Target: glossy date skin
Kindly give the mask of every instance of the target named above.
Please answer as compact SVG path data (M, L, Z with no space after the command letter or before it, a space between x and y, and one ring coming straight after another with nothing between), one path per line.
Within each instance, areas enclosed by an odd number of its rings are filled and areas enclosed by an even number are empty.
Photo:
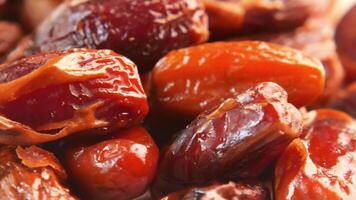
M153 108L165 113L170 113L190 119L195 117L202 112L217 105L225 99L236 96L245 90L255 85L264 81L269 81L274 82L282 86L288 92L289 102L298 107L304 106L310 104L322 93L324 86L325 73L322 64L316 59L296 50L270 43L253 41L244 41L240 42L222 42L210 43L171 52L157 63L152 74L152 100L154 101Z
M318 0L314 1L302 0L243 0L202 0L205 6L209 17L209 27L214 37L224 37L234 35L239 35L244 33L259 32L273 32L295 28L303 23L307 18L320 9L324 11L328 6L329 0Z
M278 161L275 171L275 200L304 200L325 199L329 200L350 199L356 199L356 123L353 118L344 113L334 110L326 110L318 110L310 112L307 116L308 120L303 132L301 139L297 139L291 143Z
M355 4L341 20L336 30L336 35L335 37L337 45L338 52L341 60L346 72L346 79L348 83L350 83L354 81L356 81L356 53L355 49L356 43L356 29L355 25L356 21L356 6Z
M31 56L2 66L0 70L0 123L0 144L36 144L56 140L80 131L98 128L121 128L141 123L148 111L147 99L140 82L136 66L128 59L109 50L97 50L76 49L61 53L55 52Z
M163 200L209 200L213 199L228 200L234 199L235 200L268 200L268 191L259 184L251 184L230 182L225 184L215 184L210 186L204 187L196 187L186 190L180 192L176 192L168 195L160 199Z
M309 19L301 26L295 29L295 30L277 33L271 33L257 34L244 37L237 37L236 40L255 40L275 43L297 49L302 51L308 55L315 57L321 61L325 70L325 88L322 95L319 98L312 106L324 106L334 97L336 92L339 90L343 83L344 77L344 71L336 51L336 45L334 39L334 35L335 29L331 23L327 19L319 17L314 17Z
M175 49L197 44L208 40L207 17L200 2L196 0L163 0L153 1L131 0L97 0L81 1L69 0L61 4L39 27L35 32L33 37L34 43L33 47L28 50L26 54L32 54L36 52L47 52L55 50L65 50L75 48L110 49L127 57L134 61L138 66L140 71L148 71L154 66L155 62L169 51Z
M144 193L151 182L155 173L158 160L159 153L158 149L150 135L142 127L137 127L119 131L103 141L97 141L83 142L83 138L70 143L66 147L65 158L66 168L71 178L85 199L99 199L104 200L111 199L120 200L131 199Z
M25 148L10 146L2 146L0 149L0 196L0 200L15 199L31 199L35 200L46 199L58 200L63 199L73 200L77 198L70 193L68 188L63 185L63 182L66 178L66 173L53 154L40 148L33 146Z
M205 184L212 181L224 179L231 180L238 177L249 178L256 177L281 154L287 145L295 138L299 136L302 126L302 119L298 110L292 105L287 102L287 94L281 87L274 83L266 82L258 85L250 89L233 99L227 99L217 107L198 116L193 122L180 132L171 144L163 152L153 187L153 194L160 196L189 186Z

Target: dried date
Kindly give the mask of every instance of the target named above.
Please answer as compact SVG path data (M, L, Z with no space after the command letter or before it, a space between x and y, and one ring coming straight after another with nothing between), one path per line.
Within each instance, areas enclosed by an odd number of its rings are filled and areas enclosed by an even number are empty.
M158 157L158 149L151 137L143 128L137 127L124 130L118 131L105 140L101 141L94 140L85 142L82 138L73 141L66 145L65 158L66 168L71 178L82 195L86 199L98 199L102 200L109 199L122 200L131 199L140 195L145 192L155 174Z
M143 4L142 0L92 0L82 1L70 0L62 3L39 27L35 32L33 37L34 45L25 54L31 54L35 52L47 52L55 50L65 50L75 48L110 49L127 57L134 61L138 66L140 71L146 71L150 69L154 66L155 62L170 50L197 44L208 40L207 17L200 2L196 0L171 0L145 1Z
M287 102L287 94L279 85L269 82L262 83L246 91L235 98L226 100L217 107L200 115L185 129L181 131L170 145L163 152L157 175L153 187L154 194L158 196L190 186L195 185L207 184L212 181L224 179L230 180L238 177L249 178L257 176L282 153L287 145L295 138L299 136L302 126L302 120L299 111L292 105Z
M140 124L148 111L147 99L140 82L136 66L128 59L109 50L97 50L75 49L67 52L57 52L35 55L4 65L0 70L0 144L36 144L55 140L80 131L98 128L120 128Z
M296 140L291 143L278 161L275 171L275 198L278 200L285 200L328 199L328 200L351 199L355 199L356 195L356 122L351 117L344 113L333 110L318 110L310 112L307 116L307 122L301 138Z

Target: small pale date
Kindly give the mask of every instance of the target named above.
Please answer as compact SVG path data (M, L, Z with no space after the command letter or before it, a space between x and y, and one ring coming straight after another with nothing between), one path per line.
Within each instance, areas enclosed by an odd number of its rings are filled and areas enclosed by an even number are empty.
M82 138L69 142L65 147L65 160L66 168L70 177L85 199L95 199L106 200L110 199L121 200L127 200L138 196L145 192L154 177L159 154L158 149L151 137L143 128L137 127L124 130L118 131L104 140L94 141L86 140Z
M0 200L11 199L46 199L59 200L64 199L73 200L77 198L71 194L68 188L63 185L63 182L66 178L66 173L53 154L40 148L33 146L25 148L10 146L2 146L0 149Z
M294 140L287 148L279 160L275 169L275 196L276 200L304 200L325 199L329 200L352 199L356 199L356 122L351 117L344 113L333 110L316 110L307 114L307 121L301 139Z
M302 117L298 110L291 104L287 103L287 92L275 83L266 82L258 85L246 91L240 95L232 99L228 99L215 108L201 114L185 129L181 131L170 145L163 152L157 175L153 187L154 194L158 196L182 189L189 186L205 184L217 180L225 179L229 180L240 177L247 178L252 178L261 174L269 164L273 163L284 150L289 143L300 134L302 127Z
M20 60L3 65L0 70L0 144L36 144L56 140L80 131L101 128L123 128L141 123L148 111L148 106L146 96L143 90L135 64L126 58L108 50L97 50L76 49L65 52L59 52L40 54L24 58Z
M35 32L33 37L34 45L25 54L32 54L36 52L47 52L57 50L65 50L73 48L110 49L127 57L134 61L139 68L140 72L152 69L156 61L166 54L169 50L185 47L203 42L208 39L207 16L201 4L198 0L157 0L153 1L131 0L88 0L84 1L70 0L62 3L38 28Z

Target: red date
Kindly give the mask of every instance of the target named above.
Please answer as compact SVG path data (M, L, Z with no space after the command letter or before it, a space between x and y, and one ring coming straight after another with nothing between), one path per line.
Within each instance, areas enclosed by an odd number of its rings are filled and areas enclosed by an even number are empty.
M258 184L252 184L238 183L230 182L225 184L216 184L206 187L197 187L187 190L180 192L173 193L160 199L163 200L183 200L181 199L190 200L207 200L211 199L230 200L265 200L269 199L268 197L268 193L265 188Z
M140 71L145 71L150 69L154 66L155 62L170 50L197 44L208 40L207 17L199 1L195 0L165 0L151 1L133 0L99 0L77 1L71 0L63 3L43 22L35 32L33 37L34 43L33 47L26 53L43 52L47 52L55 50L64 50L82 47L96 49L110 49L127 57L134 61L138 66Z
M275 171L275 198L278 200L294 200L317 199L337 200L342 199L356 199L356 122L349 116L341 112L333 110L317 110L310 112L307 116L308 120L303 132L302 138L296 140L291 143L278 161Z
M0 126L0 143L7 144L36 144L55 140L80 131L98 128L119 128L140 124L148 111L147 99L142 87L135 64L126 58L108 50L93 50L77 49L66 52L41 54L29 57L7 64L0 69Z
M66 178L66 173L53 154L37 147L33 146L27 148L8 146L2 146L0 149L0 175L1 173L0 181L0 199L49 199L56 200L65 199L72 200L76 199L62 183Z
M256 177L283 152L285 148L294 138L298 137L302 127L302 120L299 111L291 104L287 103L287 92L275 83L266 82L260 84L255 87L250 89L233 99L227 99L217 107L200 115L185 129L179 133L172 144L168 146L162 155L161 162L158 169L158 174L154 183L153 191L155 195L166 194L189 186L205 184L211 181L223 179L228 179L240 177Z
M67 145L65 160L67 168L69 174L85 199L114 199L116 200L131 199L144 193L154 176L158 159L158 149L154 142L147 132L142 128L137 127L126 130L119 131L106 140L96 143L92 141L88 143L83 142L83 139L80 139Z

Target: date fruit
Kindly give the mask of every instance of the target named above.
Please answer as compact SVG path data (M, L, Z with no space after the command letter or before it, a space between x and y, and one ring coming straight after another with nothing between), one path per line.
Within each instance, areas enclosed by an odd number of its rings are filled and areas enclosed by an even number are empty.
M87 199L101 199L99 200L113 199L118 200L131 199L140 195L145 192L155 173L159 154L158 149L151 137L143 128L136 127L117 132L108 139L97 143L93 142L85 143L80 139L67 145L65 156L66 169L71 178L79 189L81 194Z
M197 187L182 191L183 192L178 192L170 194L160 199L163 200L210 200L214 199L225 200L265 200L269 199L268 196L268 191L259 184L250 184L230 182L225 184L216 184L206 187Z
M294 28L300 25L318 9L326 9L328 1L324 0L311 1L305 0L226 0L203 0L209 17L209 26L213 36L217 36L219 37L239 34L249 32L260 32L284 30Z
M151 69L157 60L171 50L196 44L206 41L208 39L207 16L201 4L198 0L157 0L153 1L131 0L88 0L84 1L70 0L62 3L39 27L35 32L33 37L34 45L27 53L42 52L47 52L57 50L65 50L73 48L110 49L127 57L134 61L138 66L140 71L146 71Z
M76 49L61 53L57 52L35 55L4 65L0 69L0 144L37 144L55 140L80 131L98 128L122 128L138 124L142 122L148 111L147 99L140 82L136 66L128 59L109 50L97 50Z
M356 5L350 9L350 10L343 18L340 22L338 26L336 31L336 35L335 39L336 39L338 53L346 72L346 80L350 83L354 81L356 81L356 52L355 48L356 44Z
M72 200L76 199L63 184L63 182L66 178L66 173L53 154L40 148L33 146L25 148L10 146L2 146L0 149L0 199L4 200L7 199L45 199L58 200L65 199Z
M309 104L319 97L324 88L325 73L322 65L318 60L308 56L299 51L285 47L270 43L249 41L241 42L224 42L210 43L184 49L173 51L159 61L153 70L152 79L152 97L155 101L153 105L155 109L159 110L165 113L179 114L187 118L193 118L202 112L217 105L225 99L230 97L234 97L243 91L263 81L269 81L274 82L280 85L288 92L289 102L298 107L304 106Z
M0 21L0 63L6 58L6 54L10 52L14 48L15 48L18 43L23 35L22 31L19 25L15 23Z
M320 60L324 66L326 79L324 92L314 104L322 105L326 105L339 89L342 85L344 78L344 71L337 54L336 49L336 45L334 39L334 28L330 22L323 18L317 18L316 17L307 20L303 25L294 30L280 33L268 33L236 38L236 40L255 40L275 43L297 49L303 51L303 52Z
M215 108L199 115L194 121L178 134L174 141L167 147L162 155L157 174L153 187L153 193L158 196L182 189L189 186L206 184L212 181L221 180L233 180L240 177L245 178L253 178L261 174L266 168L270 164L282 153L287 145L295 138L299 136L302 128L302 117L298 110L291 104L287 103L287 93L281 87L274 83L266 82L258 85L248 90L236 97L228 99Z
M275 170L275 200L303 200L326 199L324 200L356 199L356 121L346 114L338 111L324 109L326 110L318 110L310 112L307 116L308 122L305 127L301 139L294 140L287 148L279 160Z

